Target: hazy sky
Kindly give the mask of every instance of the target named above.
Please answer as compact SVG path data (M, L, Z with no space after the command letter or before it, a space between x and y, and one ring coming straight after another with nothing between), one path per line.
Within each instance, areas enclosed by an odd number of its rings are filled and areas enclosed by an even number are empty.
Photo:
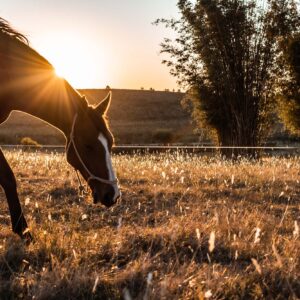
M75 88L100 88L109 85L114 88L123 88L138 89L142 87L146 89L151 87L162 90L166 88L176 88L176 80L170 76L167 67L161 64L162 56L159 56L159 44L164 37L173 35L161 26L155 26L151 24L155 19L162 17L177 17L177 0L59 0L0 0L0 16L8 20L16 29L26 34L30 41L30 45L48 59L55 67L58 73L64 76Z

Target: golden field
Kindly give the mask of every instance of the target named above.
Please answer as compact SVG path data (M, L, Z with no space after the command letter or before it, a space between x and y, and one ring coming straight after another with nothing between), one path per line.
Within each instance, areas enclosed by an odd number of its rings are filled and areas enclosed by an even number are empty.
M300 299L300 157L264 158L256 162L243 161L234 164L216 157L203 157L186 154L134 155L114 156L113 160L121 183L123 197L118 205L110 209L93 205L90 197L78 197L76 176L62 154L12 151L5 153L16 174L21 201L35 241L32 245L26 246L10 231L10 224L6 201L2 191L0 197L0 299L231 299Z

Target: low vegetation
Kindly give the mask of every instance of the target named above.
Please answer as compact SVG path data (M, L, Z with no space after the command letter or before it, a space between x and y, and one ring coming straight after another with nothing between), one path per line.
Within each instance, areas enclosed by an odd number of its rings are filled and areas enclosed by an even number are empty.
M38 147L41 146L38 142L33 139L29 137L24 137L20 140L20 144L26 146L34 146Z
M213 157L200 157L184 154L136 155L114 156L114 162L121 182L123 197L120 204L110 209L93 205L89 195L85 199L78 197L76 176L61 154L12 151L5 153L17 176L21 200L36 242L27 247L11 232L7 207L2 191L0 197L0 299L230 299L295 299L300 297L300 239L299 235L300 215L300 157L265 158L257 162L242 161L239 165Z

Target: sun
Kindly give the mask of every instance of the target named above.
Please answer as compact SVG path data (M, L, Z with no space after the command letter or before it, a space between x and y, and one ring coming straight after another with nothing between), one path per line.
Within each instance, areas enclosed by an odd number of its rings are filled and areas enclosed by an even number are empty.
M39 48L39 50L44 57L55 67L55 74L59 77L65 78L67 80L76 88L83 88L100 87L105 86L106 82L105 75L107 75L107 55L104 54L104 49L94 41L90 40L86 37L82 37L68 32L69 33L63 33L48 35L46 39ZM101 65L101 69L94 67Z
M55 66L55 74L57 77L64 78L68 77L68 70L64 69L63 66L63 65L61 66Z

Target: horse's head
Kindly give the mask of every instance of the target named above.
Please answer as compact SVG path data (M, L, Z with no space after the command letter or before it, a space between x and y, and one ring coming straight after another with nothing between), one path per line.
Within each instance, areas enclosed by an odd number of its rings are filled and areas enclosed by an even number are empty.
M78 111L74 118L70 135L67 146L67 160L74 168L80 172L87 182L92 191L94 203L100 202L106 206L109 207L116 203L120 195L117 178L112 166L111 156L111 152L113 141L113 137L107 126L105 119L105 115L110 105L111 93L101 102L95 107L88 106L84 109Z

